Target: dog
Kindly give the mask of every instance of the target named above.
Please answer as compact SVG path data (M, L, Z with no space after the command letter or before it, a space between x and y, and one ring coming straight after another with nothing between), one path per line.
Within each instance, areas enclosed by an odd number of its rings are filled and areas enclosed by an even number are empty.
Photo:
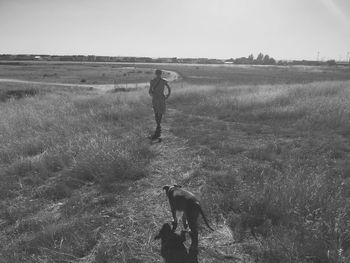
M210 226L205 216L198 200L192 193L183 189L178 185L165 185L163 188L166 192L169 201L172 214L173 218L173 227L172 229L173 233L176 229L178 224L177 212L182 213L182 218L184 229L190 228L190 234L192 242L191 245L190 252L197 253L198 249L198 218L201 213L205 223L210 230L215 231Z

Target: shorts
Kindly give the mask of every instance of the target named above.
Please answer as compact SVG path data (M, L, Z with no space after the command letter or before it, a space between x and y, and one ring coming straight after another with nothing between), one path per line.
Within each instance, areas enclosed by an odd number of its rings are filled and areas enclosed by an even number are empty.
M165 100L166 99L160 98L154 98L153 96L152 103L155 114L156 113L164 114L166 109Z

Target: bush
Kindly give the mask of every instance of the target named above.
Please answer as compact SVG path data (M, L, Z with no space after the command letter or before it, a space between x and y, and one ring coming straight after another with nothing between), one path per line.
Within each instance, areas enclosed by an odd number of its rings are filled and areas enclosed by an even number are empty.
M26 89L16 89L4 90L0 91L0 101L2 102L6 102L7 100L14 99L21 99L27 97L31 97L36 95L39 93L37 89L33 89L30 88Z

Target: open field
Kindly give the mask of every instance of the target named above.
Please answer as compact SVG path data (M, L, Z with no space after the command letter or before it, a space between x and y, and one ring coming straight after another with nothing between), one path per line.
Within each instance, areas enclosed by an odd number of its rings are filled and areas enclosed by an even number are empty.
M336 80L350 80L350 67L324 67L302 66L271 66L237 65L208 65L186 64L155 64L157 67L178 72L186 83L201 85L212 84L249 85L276 84L307 83L315 81ZM148 65L138 64L138 67L148 67L153 64Z
M178 72L185 83L195 84L199 85L214 84L247 85L278 84L307 83L315 81L336 80L350 80L350 67L324 67L302 66L263 66L241 65L205 65L183 64L160 64L128 63L107 63L45 62L0 62L0 78L10 78L23 80L66 83L83 84L107 84L141 83L148 82L153 77L155 68Z
M127 66L114 64L115 65L80 63L53 63L17 62L0 62L0 78L6 78L23 80L34 81L53 82L75 84L105 84L138 83L148 82L154 74L154 70L149 68L135 68L134 65Z
M173 91L163 125L164 139L161 144L150 145L146 137L154 125L147 89L121 93L103 93L82 88L57 87L7 83L0 83L0 245L0 262L162 262L159 252L160 243L153 241L154 234L164 222L171 219L167 201L161 190L162 185L176 182L197 194L201 199L207 217L216 231L208 232L204 227L200 229L200 262L303 262L348 262L350 249L350 80L348 69L339 68L226 67L165 65L165 69L178 71L184 80L172 84ZM53 65L43 74L42 65L16 68L2 65L1 78L16 78L36 81L44 74L53 74L57 70L59 77L52 76L50 81L102 81L99 77L105 72L112 75L112 65L101 65L95 68L78 65ZM80 75L73 72L85 72Z

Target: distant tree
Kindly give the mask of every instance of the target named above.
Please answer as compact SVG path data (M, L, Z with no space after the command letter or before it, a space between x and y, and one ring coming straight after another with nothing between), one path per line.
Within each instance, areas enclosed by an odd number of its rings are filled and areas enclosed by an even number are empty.
M263 53L259 53L256 59L254 59L254 55L252 54L251 54L247 57L241 57L239 58L226 60L225 62L233 62L236 64L259 64L272 65L276 64L276 60L268 55L264 55Z
M240 57L242 58L236 58L234 62L236 64L249 64L249 62L248 58L244 57Z
M326 61L326 63L328 66L332 66L336 65L336 61L333 59L334 60L330 60Z
M265 55L263 58L263 64L267 65L268 64L269 64L270 59L269 55Z
M254 62L254 55L252 54L251 53L248 57L249 62L252 63Z
M261 53L259 53L256 59L256 63L258 64L262 64L263 62L264 55Z
M280 60L276 63L279 65L288 65L288 61L282 60Z
M276 60L274 58L270 57L268 64L271 65L275 65L276 64Z

